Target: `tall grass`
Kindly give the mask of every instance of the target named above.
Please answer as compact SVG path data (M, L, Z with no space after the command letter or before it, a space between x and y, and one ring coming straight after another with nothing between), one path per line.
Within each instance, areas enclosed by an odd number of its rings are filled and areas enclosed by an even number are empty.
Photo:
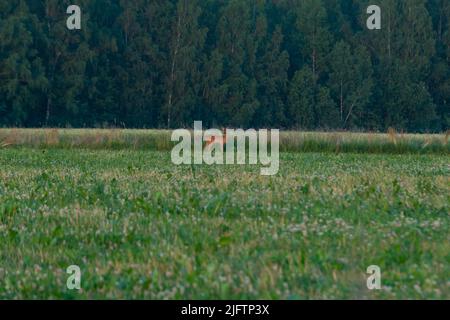
M329 133L307 132L303 133L299 132L285 132L281 134L280 150L292 152L323 152L346 153L403 154L450 154L450 145L448 140L448 136L441 134L398 134L390 130L388 134L374 133L351 133L347 132Z
M317 152L340 153L409 154L450 154L450 131L444 134L400 134L390 129L387 134L375 133L363 133L335 132L331 133L287 131L280 133L280 151L287 152ZM66 149L124 149L168 151L173 147L174 143L170 141L171 131L167 130L137 130L115 129L0 129L0 148L11 147L49 148Z

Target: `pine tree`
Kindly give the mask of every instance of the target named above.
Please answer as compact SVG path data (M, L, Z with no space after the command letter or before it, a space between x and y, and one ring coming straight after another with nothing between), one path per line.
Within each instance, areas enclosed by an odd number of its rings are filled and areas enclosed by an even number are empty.
M178 0L172 24L169 53L169 61L166 85L167 99L164 110L167 117L167 127L171 127L175 125L187 125L192 119L193 108L199 102L198 98L201 90L199 72L204 59L202 52L205 41L206 33L207 29L201 28L198 21L201 11L196 1L188 0Z
M436 54L433 60L432 69L428 83L433 100L436 105L436 111L439 122L437 124L437 128L444 131L450 127L450 53L450 2L443 0L433 0L428 3L433 18L433 22L435 27L437 40L436 45Z
M445 56L444 61L446 62L447 68L446 67L447 75L442 84L441 92L440 93L442 97L442 102L440 105L439 115L440 113L442 120L442 129L446 131L450 129L450 3L446 2L444 7L446 15L445 14L446 31L444 32L443 39L445 52Z
M339 119L339 111L335 103L331 97L330 90L325 86L319 86L316 93L315 106L315 129L334 129L338 128L338 123L335 119Z
M357 127L364 125L364 119L372 93L372 88L373 84L372 77L372 66L368 52L362 46L352 50L347 43L342 41L337 43L330 56L330 68L329 83L333 97L338 102L339 108L339 117L342 128Z
M267 43L257 62L257 68L256 77L258 85L258 100L260 104L258 111L259 116L257 124L260 126L273 126L277 124L282 124L286 123L285 108L288 83L288 79L289 57L288 53L281 48L283 37L280 27L276 27L271 37L267 41Z
M426 97L430 96L427 84L430 75L432 58L435 53L435 35L432 28L432 21L425 4L426 0L415 0L399 2L394 0L381 0L379 4L382 10L382 29L374 32L363 28L361 38L371 50L375 60L375 77L379 79L375 89L373 105L377 108L376 113L381 119L380 126L384 129L391 126L411 131L413 123L421 123L425 121L429 127L436 119L434 102ZM419 108L416 104L418 99L413 95L408 96L412 88L416 88L423 98L423 102L427 104ZM418 116L415 107L426 112L421 119L413 118ZM365 26L367 15L362 15L361 24ZM399 95L410 101L399 102ZM361 6L369 5L370 1Z
M87 61L84 85L81 95L83 98L81 104L83 112L81 114L82 121L83 126L92 126L96 127L109 126L120 126L122 121L127 121L122 117L123 109L120 103L121 94L124 89L118 74L121 74L120 69L122 68L123 60L119 46L121 34L118 22L121 12L121 8L118 1L114 0L102 0L100 1L92 1L89 6L85 10L90 13L87 27L90 33L89 44L90 51L92 52L90 59ZM128 123L129 127L133 124Z
M254 77L254 64L257 47L258 38L263 36L262 32L255 27L259 24L252 23L252 18L254 15L253 22L260 21L252 11L253 8L249 2L245 2L238 0L230 0L227 4L221 11L221 17L218 24L217 33L219 51L223 57L224 61L224 67L223 84L226 89L223 98L216 107L220 123L224 125L230 125L240 127L247 127L251 125L254 116L259 106L259 103L256 97L257 91L257 83Z
M116 76L118 80L116 86L120 88L119 104L121 108L122 120L125 126L132 124L141 127L149 127L156 126L158 122L158 111L156 106L163 104L163 100L158 98L164 90L158 82L164 75L165 69L159 60L168 52L163 43L167 43L170 34L163 34L166 41L162 43L158 41L157 32L156 27L166 26L166 30L170 29L169 6L165 5L160 6L156 3L152 3L147 0L121 1L122 12L118 19L118 23L120 32L119 45L120 64L116 66Z
M322 0L303 0L298 3L295 9L297 13L296 27L297 27L298 40L301 45L301 53L303 62L310 65L314 76L319 75L320 78L320 73L325 71L326 59L330 49L330 44L332 40L332 36L328 29L327 18L327 14Z
M45 85L46 83L41 62L37 56L37 52L33 47L33 36L29 30L33 22L33 18L30 13L26 4L23 0L16 3L2 0L0 3L0 125L17 125L34 124L32 120L33 111L39 108L38 102L34 97L34 91Z
M224 73L223 66L224 60L222 54L216 49L211 52L209 56L205 58L205 62L202 67L201 76L201 98L199 108L195 114L195 119L200 119L211 126L217 127L217 125L223 123L222 115L218 107L223 103L228 88L222 83L223 71Z
M45 107L44 125L63 125L71 119L75 115L79 113L80 100L80 95L84 85L86 64L90 56L90 52L88 44L89 32L84 24L81 31L68 30L66 26L66 10L69 5L69 1L45 0L39 3L34 9L37 16L41 17L38 27L35 31L36 44L45 69L47 81L43 91ZM79 6L86 5L86 1L80 1Z
M315 99L314 95L315 81L312 70L306 67L297 72L291 82L288 99L289 113L291 121L290 120L290 125L300 129L309 129L313 127L314 119L314 105Z
M309 67L306 66L296 73L290 84L288 99L288 112L290 120L289 126L299 129L325 129L336 128L337 121L339 114L335 103L331 97L330 92L328 88L317 83L317 78Z

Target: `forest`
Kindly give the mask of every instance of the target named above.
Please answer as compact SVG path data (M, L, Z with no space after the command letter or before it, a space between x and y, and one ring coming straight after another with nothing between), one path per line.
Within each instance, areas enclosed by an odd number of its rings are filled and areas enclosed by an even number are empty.
M209 126L215 126L317 130L385 131L389 128L407 132L441 132L450 128L450 0L121 0L0 0L0 127L71 127L170 128L191 127L194 120L200 120ZM69 30L66 25L68 6L74 4L82 8L81 30ZM371 4L381 7L381 30L367 29L367 9Z

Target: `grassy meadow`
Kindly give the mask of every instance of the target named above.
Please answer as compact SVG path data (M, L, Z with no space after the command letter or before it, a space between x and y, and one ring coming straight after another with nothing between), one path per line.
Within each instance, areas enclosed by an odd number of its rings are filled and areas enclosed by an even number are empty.
M127 298L148 299L450 299L450 147L448 135L402 135L392 131L388 134L315 133L284 132L281 137L280 172L274 177L260 177L258 166L174 166L170 159L170 132L137 130L36 130L1 129L0 135L0 299L88 299ZM371 265L381 266L383 290L368 291L366 268ZM82 270L81 291L68 291L66 267L77 264Z
M398 154L445 154L450 155L450 131L444 134L408 134L398 133L391 128L387 134L373 133L327 132L303 132L285 131L280 133L280 152L322 152L345 153ZM135 130L113 129L0 129L0 147L13 146L47 149L78 149L139 150L170 151L174 145L170 140L172 131L164 130Z

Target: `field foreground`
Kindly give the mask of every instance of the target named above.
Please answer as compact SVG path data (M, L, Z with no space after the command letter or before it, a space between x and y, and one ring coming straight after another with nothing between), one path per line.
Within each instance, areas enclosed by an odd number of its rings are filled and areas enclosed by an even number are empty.
M450 237L449 223L450 201L450 172L448 155L428 154L383 155L316 153L281 153L280 173L273 177L261 177L257 166L173 166L167 151L5 148L0 151L0 298L67 298L236 299L389 298L427 298L450 299ZM82 291L71 291L66 288L66 267L77 264L82 269ZM371 264L381 267L383 290L369 291L366 286L366 270Z

